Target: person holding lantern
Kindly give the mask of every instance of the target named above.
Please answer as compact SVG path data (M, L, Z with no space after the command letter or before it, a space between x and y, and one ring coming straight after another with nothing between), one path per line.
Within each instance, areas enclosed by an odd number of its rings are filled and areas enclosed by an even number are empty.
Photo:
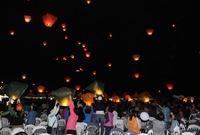
M101 129L101 135L105 134L104 133L104 125L105 113L104 115L105 111L105 99L103 94L101 95L96 95L95 93L93 100L94 100L94 104L93 105L95 109L96 115L96 121L99 126L100 123Z

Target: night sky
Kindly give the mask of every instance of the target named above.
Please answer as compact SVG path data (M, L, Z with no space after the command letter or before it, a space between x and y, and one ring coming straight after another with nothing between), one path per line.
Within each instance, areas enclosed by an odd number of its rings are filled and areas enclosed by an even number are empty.
M65 1L47 0L7 0L6 3L7 8L3 8L3 17L1 21L2 25L0 27L1 32L0 53L1 68L0 73L0 79L6 83L12 81L21 81L26 82L31 86L32 82L38 85L43 85L49 90L55 90L62 86L66 86L74 88L75 84L80 84L82 89L84 88L95 80L102 81L105 85L105 91L110 94L114 92L120 94L126 92L132 94L146 90L152 93L157 93L158 90L167 91L166 84L170 82L174 83L173 94L195 95L200 88L199 83L200 68L199 41L199 29L198 8L195 8L196 3L189 1L156 0L152 1L146 0L127 1L107 0L92 0L91 4L87 4L85 0L69 0ZM43 22L42 16L49 12L58 18L52 27L46 27ZM86 45L91 54L91 58L86 58L82 46L78 44L78 41ZM141 55L140 61L134 61L132 55L137 53ZM24 15L29 15L33 18L28 24L24 20ZM153 28L154 32L151 36L147 35L146 28ZM133 75L136 72L141 72L140 78L135 79ZM66 84L64 77L69 76L72 78L70 82ZM63 32L61 24L66 23L67 30ZM15 29L15 35L11 36L8 31ZM22 80L21 75L26 73L27 77L26 80ZM82 72L75 72L76 69L84 68ZM112 63L112 67L107 66L108 61ZM72 54L76 55L74 59L69 58ZM66 61L61 58L64 56L68 57ZM47 42L47 46L43 46L43 41ZM97 71L96 75L92 75L92 71ZM111 32L113 37L108 37ZM64 39L67 34L68 38ZM175 27L171 26L175 23ZM59 60L54 59L59 58Z

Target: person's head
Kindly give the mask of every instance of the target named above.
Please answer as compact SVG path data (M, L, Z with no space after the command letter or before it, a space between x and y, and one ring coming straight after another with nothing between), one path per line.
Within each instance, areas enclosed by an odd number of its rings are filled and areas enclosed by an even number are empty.
M156 117L156 119L157 119L161 121L165 120L164 119L164 114L161 112L159 112Z
M74 112L77 116L78 115L80 114L82 110L79 108L78 107L74 107Z
M87 115L88 114L91 112L91 107L89 106L87 106L85 111Z

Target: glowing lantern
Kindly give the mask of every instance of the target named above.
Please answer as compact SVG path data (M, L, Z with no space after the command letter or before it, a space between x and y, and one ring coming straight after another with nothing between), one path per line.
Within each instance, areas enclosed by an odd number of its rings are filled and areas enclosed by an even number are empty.
M39 93L43 93L45 88L45 87L41 85L37 87Z
M43 46L46 46L47 44L47 42L45 41L43 41Z
M168 90L172 90L174 86L174 84L172 83L167 83L166 86Z
M172 24L172 27L175 27L175 24Z
M75 85L75 88L77 91L80 90L81 86L79 85Z
M14 35L15 34L15 30L11 30L9 31L10 35Z
M22 74L22 79L26 79L26 74Z
M86 0L86 3L89 4L91 3L91 0Z
M85 51L85 56L88 57L90 57L91 53L92 52L87 51L86 53Z
M134 77L137 78L139 78L140 74L141 73L136 72L138 73L134 73Z
M76 55L72 54L70 55L71 59L74 59L76 57L74 56Z
M65 97L63 98L59 101L59 103L62 107L63 106L69 106L69 98L67 97Z
M186 98L185 96L183 99L183 103L184 101L186 103L188 100L187 96Z
M192 95L190 98L191 103L192 102L194 102L194 97Z
M120 102L120 97L117 95L113 95L112 98L112 102Z
M137 61L140 59L140 55L138 54L134 54L133 57L134 60Z
M63 56L63 60L66 61L67 59L67 57L65 56Z
M21 104L17 104L16 107L17 112L18 111L22 111L23 108Z
M65 34L64 39L68 39L68 36L66 35Z
M63 29L66 28L66 23L62 23L61 25Z
M110 62L108 62L108 67L111 67L112 65L112 63Z
M94 74L92 75L96 75L96 71L91 72Z
M83 47L83 50L86 51L88 50L87 47Z
M150 28L149 27L146 31L148 35L152 35L154 31L154 29Z
M49 27L53 27L51 26L56 22L57 18L57 17L49 13L46 14L42 16L43 22L45 25L45 26Z
M81 41L78 41L78 45L81 45Z
M83 48L87 46L86 45L85 43L82 43L82 46Z
M29 15L24 15L24 18L25 22L29 23L31 20L31 16Z
M86 93L81 95L82 100L83 100L86 105L90 106L93 105L91 104L95 102L93 100L94 94L93 93L88 92Z
M69 77L65 77L65 81L68 82L70 82L71 78L72 77L67 76Z
M109 37L112 37L113 36L111 32L109 35Z

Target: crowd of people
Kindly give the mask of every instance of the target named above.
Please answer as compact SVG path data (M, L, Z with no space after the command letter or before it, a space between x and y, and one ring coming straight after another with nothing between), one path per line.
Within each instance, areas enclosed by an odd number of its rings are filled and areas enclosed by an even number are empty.
M167 131L172 135L181 135L181 130L180 126L181 118L189 119L191 113L200 114L200 104L197 102L184 102L176 100L162 100L158 102L153 100L147 103L134 100L131 101L123 100L119 102L113 102L110 100L106 100L103 94L99 95L94 94L93 102L91 106L86 105L81 98L73 98L70 94L69 99L69 106L61 106L57 100L52 100L46 99L45 104L43 100L39 99L35 100L29 99L17 99L14 104L12 99L9 99L6 106L1 107L0 117L7 117L11 123L11 125L30 124L35 124L35 118L40 116L47 109L48 120L48 126L52 127L51 135L58 135L58 123L57 114L61 115L62 119L65 119L66 123L66 127L63 134L70 134L77 135L76 128L76 123L79 122L91 123L95 123L99 126L100 130L100 135L110 135L111 130L116 126L116 121L122 117L126 119L123 130L124 132L129 131L134 132L136 135L140 133L146 132L150 129L153 129L153 135L165 135ZM148 119L143 120L142 115L144 111L148 115ZM200 119L200 115L197 115L196 117ZM26 111L28 114L24 115Z

